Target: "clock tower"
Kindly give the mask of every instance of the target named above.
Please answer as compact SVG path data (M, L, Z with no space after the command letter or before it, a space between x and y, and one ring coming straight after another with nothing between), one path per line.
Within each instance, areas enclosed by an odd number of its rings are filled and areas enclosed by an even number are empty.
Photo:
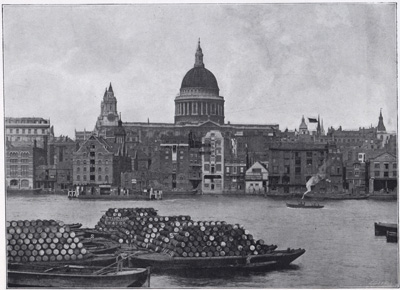
M117 107L117 101L115 96L114 95L113 89L111 83L108 89L106 88L101 105L101 112L99 117L98 117L94 131L98 133L99 136L103 133L101 129L106 126L118 126L119 116L118 118Z

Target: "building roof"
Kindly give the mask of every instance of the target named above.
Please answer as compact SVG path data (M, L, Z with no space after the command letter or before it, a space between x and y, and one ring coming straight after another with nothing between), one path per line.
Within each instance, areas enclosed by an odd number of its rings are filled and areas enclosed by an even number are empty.
M324 144L318 144L302 142L289 143L285 142L282 142L271 145L270 150L291 150L298 151L305 150L309 151L316 150L323 150L323 151L327 150L327 146Z
M186 74L182 80L181 89L188 88L203 88L215 90L219 93L219 89L217 81L213 73L208 70L204 67L202 51L200 45L200 39L199 41L195 57L195 61L194 68L190 69Z

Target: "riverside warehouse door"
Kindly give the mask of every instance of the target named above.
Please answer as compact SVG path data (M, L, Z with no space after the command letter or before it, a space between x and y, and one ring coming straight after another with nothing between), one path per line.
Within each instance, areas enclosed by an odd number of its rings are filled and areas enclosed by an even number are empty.
M397 180L395 179L375 179L374 182L374 191L389 190L391 191L397 188Z

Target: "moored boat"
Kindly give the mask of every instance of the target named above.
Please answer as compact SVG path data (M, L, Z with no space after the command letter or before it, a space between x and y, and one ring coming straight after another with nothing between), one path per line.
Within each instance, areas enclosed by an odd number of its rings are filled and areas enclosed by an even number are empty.
M120 247L120 244L114 242L114 241L103 238L93 238L95 239L90 239L82 240L82 243L86 250L87 249L90 253L97 254L112 254L116 252Z
M286 203L286 206L292 208L301 208L312 209L316 209L323 208L324 206L317 203L307 204L304 202L299 202L298 204L288 203Z
M386 235L388 231L397 233L398 229L398 225L394 223L388 223L376 222L374 223L375 235L378 236L384 236Z
M14 195L27 195L36 194L40 194L42 193L42 189L40 188L27 189L11 188L7 188L6 191L7 194Z
M393 243L397 243L398 241L398 232L394 232L388 231L387 230L386 237L387 242Z
M47 265L36 265L14 264L8 264L7 281L8 287L38 287L77 288L111 288L134 287L139 287L143 285L148 278L150 270L145 268L130 268L104 267L106 268L71 265L64 265L59 267Z
M326 200L357 200L366 199L370 198L368 194L357 194L337 193L329 193L323 194L309 193L305 195L305 198L311 199Z
M151 269L156 271L173 270L186 270L190 269L213 270L231 269L252 270L267 268L277 268L286 266L305 253L305 249L289 249L287 250L277 250L261 255L235 256L203 257L195 257L191 258L187 257L172 257L168 255L160 253L147 253L130 257L130 263L136 267L151 267Z

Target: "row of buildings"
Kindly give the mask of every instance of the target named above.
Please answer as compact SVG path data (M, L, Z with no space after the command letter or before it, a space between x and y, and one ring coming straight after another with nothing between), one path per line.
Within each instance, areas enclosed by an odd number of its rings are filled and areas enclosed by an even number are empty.
M117 99L111 84L105 91L96 123L92 131L76 131L74 139L67 136L56 137L49 120L38 118L6 118L6 183L9 190L32 189L37 188L61 190L76 186L99 189L106 195L113 186L138 191L151 187L166 191L185 192L200 191L204 193L263 193L292 194L305 192L305 183L323 167L327 178L315 186L314 190L321 192L343 192L358 193L397 189L396 135L386 132L381 111L378 121L378 126L356 130L348 130L329 128L325 134L322 118L309 118L307 123L303 115L298 129L281 131L278 124L237 124L225 123L224 97L220 96L217 78L204 66L202 49L199 42L196 50L194 67L187 72L182 81L179 94L175 98L175 108L174 123L123 122L117 108Z

